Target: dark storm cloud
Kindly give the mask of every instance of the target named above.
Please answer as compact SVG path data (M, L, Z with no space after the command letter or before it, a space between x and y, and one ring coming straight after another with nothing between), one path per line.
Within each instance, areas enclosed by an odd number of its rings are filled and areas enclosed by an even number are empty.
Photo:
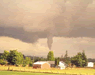
M8 27L0 27L0 36L7 36L12 37L18 39L19 39L25 42L35 42L35 41L36 40L38 40L33 37L31 36L36 36L34 34L27 32L25 32L22 28L18 28ZM34 41L33 38L34 39L35 39ZM10 39L10 41L11 41L11 40Z
M43 33L45 32L27 32L22 28L6 27L0 27L0 36L7 36L12 37L16 39L19 39L25 42L31 43L35 43L38 39L39 38L43 38L47 37L47 34L44 34L47 32ZM10 41L11 41L11 40L10 39Z
M92 33L95 32L95 25L94 27L95 21L95 17L92 16L95 16L95 10L91 10L91 8L95 8L95 5L92 3L95 3L95 0L22 0L14 0L16 1L10 0L0 0L0 36L7 36L19 39L25 42L31 42L31 43L35 42L40 38L47 38L48 36L48 42L47 42L50 50L53 42L53 36L73 37L95 37L95 35ZM89 7L89 6L93 6L94 7ZM90 16L92 17L89 17Z

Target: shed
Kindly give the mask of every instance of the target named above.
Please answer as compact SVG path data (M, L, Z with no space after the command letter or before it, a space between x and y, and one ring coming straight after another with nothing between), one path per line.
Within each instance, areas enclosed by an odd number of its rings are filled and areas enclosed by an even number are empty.
M88 62L87 68L88 67L94 67L94 63L92 62Z
M46 69L50 68L50 64L47 62L37 62L33 63L33 68L37 68Z

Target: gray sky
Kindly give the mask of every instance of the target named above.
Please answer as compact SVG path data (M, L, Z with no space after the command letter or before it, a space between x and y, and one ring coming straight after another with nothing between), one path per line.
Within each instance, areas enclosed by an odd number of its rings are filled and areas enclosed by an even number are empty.
M94 33L95 31L95 0L22 0L14 0L16 1L10 0L0 0L0 52L2 52L5 50L16 49L26 55L32 55L34 54L40 56L46 56L49 51L49 49L53 50L55 54L55 56L60 56L63 54L64 56L65 51L68 50L70 56L72 56L76 54L78 52L82 52L80 51L85 50L87 57L91 57L94 58L95 48L95 43L94 45L95 37Z

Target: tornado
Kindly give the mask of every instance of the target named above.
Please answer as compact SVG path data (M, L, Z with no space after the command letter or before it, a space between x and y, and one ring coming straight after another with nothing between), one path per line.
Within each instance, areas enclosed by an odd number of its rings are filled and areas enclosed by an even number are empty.
M52 26L52 27L47 29L47 43L49 50L51 50L53 42L53 37L55 28L54 27L55 26ZM54 24L52 23L49 25L53 25Z
M49 34L47 38L47 43L49 50L51 50L53 41L53 35L51 34Z

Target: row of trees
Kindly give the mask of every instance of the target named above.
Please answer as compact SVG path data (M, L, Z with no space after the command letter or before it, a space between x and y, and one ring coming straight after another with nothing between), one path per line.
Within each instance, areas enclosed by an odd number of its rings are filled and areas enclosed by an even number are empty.
M10 52L5 50L4 52L0 57L0 64L2 65L9 64L19 66L26 66L27 65L32 66L32 60L28 57L26 57L24 58L22 53L21 53L16 50L10 50Z
M1 65L5 64L9 64L19 66L19 65L24 66L28 65L31 66L32 66L32 63L38 61L55 61L55 65L56 67L59 63L59 61L63 61L64 62L68 65L73 64L71 65L76 65L78 67L82 67L87 66L87 58L84 51L81 53L80 52L76 55L70 58L68 55L68 54L67 50L65 55L64 56L64 57L59 58L58 56L58 58L54 58L54 54L53 51L49 51L48 56L47 54L47 59L43 58L37 58L33 60L32 61L30 57L26 57L21 53L16 50L10 50L10 52L8 51L4 51L3 55L1 55L0 60L0 64L3 64Z
M56 60L55 61L55 65L58 65L59 63L59 61L63 61L64 62L69 66L74 65L78 67L83 67L87 66L87 61L88 63L87 58L84 51L81 53L82 52L76 53L78 54L70 58L68 55L68 54L67 50L65 55L64 56L64 57L59 58L58 56L58 58L54 58L54 56L53 51L50 51L47 56L47 60L52 61Z

